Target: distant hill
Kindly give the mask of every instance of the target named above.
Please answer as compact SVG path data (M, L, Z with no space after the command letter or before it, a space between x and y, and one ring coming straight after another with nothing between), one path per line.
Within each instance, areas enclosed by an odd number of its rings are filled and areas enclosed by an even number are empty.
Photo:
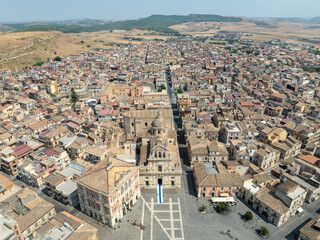
M309 23L313 23L320 24L320 17L316 17L308 20Z
M4 24L9 28L15 31L20 31L24 32L29 31L54 31L52 30L60 31L64 33L69 33L92 32L106 30L130 30L135 29L156 31L161 33L172 34L179 34L178 32L170 28L170 26L187 22L237 22L242 21L242 18L236 17L226 17L218 15L202 14L191 14L186 16L182 15L152 15L148 17L135 20L130 20L109 22L105 23L105 21L88 19L75 21L69 20L65 22L59 21L55 23L51 22L45 24L41 23L32 23L10 24Z
M287 21L295 23L300 23L304 22L307 23L311 23L320 24L320 17L315 17L310 19L302 18L297 18L299 17L293 18L295 17L287 18L263 18L257 17L252 19L263 20L270 20L283 21Z

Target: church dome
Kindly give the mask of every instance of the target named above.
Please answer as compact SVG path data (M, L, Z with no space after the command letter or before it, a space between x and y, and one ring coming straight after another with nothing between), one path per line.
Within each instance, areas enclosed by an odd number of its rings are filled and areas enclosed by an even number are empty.
M161 115L161 112L159 111L158 110L157 117L152 121L151 126L155 128L163 128L164 126L164 120Z

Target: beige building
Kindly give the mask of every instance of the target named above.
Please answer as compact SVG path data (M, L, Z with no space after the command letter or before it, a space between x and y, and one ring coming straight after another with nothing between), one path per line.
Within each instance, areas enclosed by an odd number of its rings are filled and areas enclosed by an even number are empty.
M227 161L229 156L228 150L225 147L223 143L219 142L216 140L210 141L206 139L199 139L195 137L189 137L187 143L187 151L190 163L192 165L197 162L205 162L218 163L222 161Z
M307 192L299 185L290 180L283 182L279 183L275 182L271 184L269 180L267 178L264 182L269 182L265 185L260 182L253 181L244 183L241 189L241 197L245 201L259 212L263 216L269 220L277 226L279 226L286 222L290 217L295 215L299 210L304 203Z
M194 177L197 193L198 198L205 197L224 197L235 196L239 195L239 192L242 185L242 181L240 175L237 173L231 173L221 165L217 168L213 167L211 163L204 163L200 162L194 164Z
M36 233L38 239L56 239L60 236L64 236L60 238L68 240L97 240L99 239L98 234L98 229L87 223L79 219L67 212L63 211L64 212L60 212L53 217L48 224L43 226L38 229Z
M252 162L259 167L263 169L268 169L277 165L278 165L280 156L280 152L277 150L266 144L263 144L255 153L254 158Z
M152 189L156 189L156 185L160 184L165 188L181 188L181 178L182 170L180 160L176 132L173 128L168 128L172 122L172 119L163 118L160 110L157 115L150 124L151 128L150 133L145 131L141 136L141 142L136 142L140 153L140 158L138 163L140 167L140 171L141 187ZM153 110L150 115L154 113Z
M139 168L129 163L117 159L115 158L107 157L93 167L83 175L77 179L77 184L81 211L104 224L114 227L124 216L127 212L136 202L140 195Z
M316 217L311 220L305 225L300 229L300 234L298 240L319 240L320 238L320 215L317 215Z
M135 111L130 111L126 112L123 114L124 124L124 128L125 134L129 135L130 134L137 136L138 135L149 131L151 127L151 124L153 121L157 116L158 111L156 110L139 110ZM167 129L174 129L174 124L172 111L173 110L170 109L166 110L160 110L162 119Z
M24 188L13 197L6 200L0 204L0 207L4 215L13 219L17 222L20 233L21 239L32 239L36 237L36 231L45 224L53 217L55 216L56 212L53 204L50 203L37 195L37 193L28 188Z

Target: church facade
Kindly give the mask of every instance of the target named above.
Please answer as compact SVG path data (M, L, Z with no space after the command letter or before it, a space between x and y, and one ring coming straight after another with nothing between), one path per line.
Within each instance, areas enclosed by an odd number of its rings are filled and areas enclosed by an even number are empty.
M160 183L164 189L168 189L181 188L181 181L182 169L181 165L176 132L173 128L173 117L171 111L171 115L167 112L163 111L149 111L148 119L151 115L156 116L150 123L149 128L138 134L136 134L136 138L137 152L139 152L139 156L137 164L140 169L140 187L148 189L155 189ZM165 117L161 117L164 112Z

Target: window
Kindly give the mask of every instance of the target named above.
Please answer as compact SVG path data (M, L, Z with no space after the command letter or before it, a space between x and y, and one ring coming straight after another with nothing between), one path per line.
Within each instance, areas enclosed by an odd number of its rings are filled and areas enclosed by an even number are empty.
M42 223L46 222L45 221L45 218L43 216L42 218Z
M158 166L158 171L161 172L162 172L162 166Z
M38 228L38 223L35 223L35 228Z
M175 184L175 182L173 181L171 181L171 185L174 186Z
M211 196L214 197L215 195L214 191L213 193L212 191Z
M147 186L149 185L149 181L144 182L146 183L146 187Z
M206 191L206 188L204 186L203 191Z
M31 234L30 227L27 231L28 235Z
M148 123L146 121L145 124L146 128L148 125Z
M49 215L50 218L52 215L50 210Z

